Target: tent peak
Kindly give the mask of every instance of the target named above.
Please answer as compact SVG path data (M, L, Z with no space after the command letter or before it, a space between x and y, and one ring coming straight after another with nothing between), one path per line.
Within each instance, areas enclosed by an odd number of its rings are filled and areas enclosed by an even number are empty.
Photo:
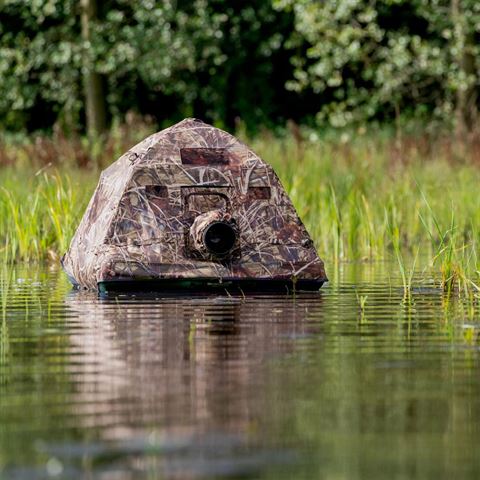
M192 117L189 117L184 119L170 127L170 129L185 128L203 127L201 126L209 127L213 127L200 119Z

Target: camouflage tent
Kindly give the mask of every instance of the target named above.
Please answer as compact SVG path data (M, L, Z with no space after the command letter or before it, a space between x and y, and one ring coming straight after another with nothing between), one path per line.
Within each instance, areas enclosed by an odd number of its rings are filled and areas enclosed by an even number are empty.
M243 286L296 286L302 288L319 288L326 279L322 261L318 257L312 242L274 171L246 146L229 134L195 119L187 119L149 137L132 148L102 173L99 183L69 248L61 262L73 285L104 290L148 284L168 288L174 285L184 287L199 285L224 286L233 282Z

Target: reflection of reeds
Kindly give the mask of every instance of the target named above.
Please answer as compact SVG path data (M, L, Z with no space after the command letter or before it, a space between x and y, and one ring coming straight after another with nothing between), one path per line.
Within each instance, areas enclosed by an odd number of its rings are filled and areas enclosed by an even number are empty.
M2 321L5 321L6 317L6 313L7 307L11 284L12 272L11 258L8 255L8 250L5 250L0 256L0 294L1 316Z
M355 139L305 141L300 151L293 137L275 140L272 136L266 135L248 141L259 155L274 166L287 189L299 213L312 235L321 256L336 263L347 260L365 260L395 257L406 293L411 290L413 268L406 259L417 256L422 260L428 257L441 275L441 284L447 293L479 291L480 269L477 252L480 235L480 198L477 194L480 172L474 150L460 159L454 155L455 150L442 141L428 143L424 136L416 142L405 135L402 155L397 145L380 137L360 136ZM2 168L0 183L0 249L16 259L31 260L49 258L55 261L65 251L98 179L98 166L108 164L144 135L149 126L134 130L133 125L115 128L102 144L86 147L81 139L69 139L57 132L50 138L17 144L0 144L2 163L18 166L14 171L9 165ZM74 154L79 148L94 156L87 161L79 161ZM77 168L86 164L91 169Z
M12 274L11 266L8 257L4 254L2 258L3 262L0 266L0 301L1 307L0 330L0 384L4 384L6 382L6 378L4 371L8 362L10 350L10 341L7 317L7 310L10 294L10 290Z
M365 316L366 304L368 299L368 295L362 295L357 292L359 291L355 291L355 293L357 301L360 311L360 323L364 323L365 321Z

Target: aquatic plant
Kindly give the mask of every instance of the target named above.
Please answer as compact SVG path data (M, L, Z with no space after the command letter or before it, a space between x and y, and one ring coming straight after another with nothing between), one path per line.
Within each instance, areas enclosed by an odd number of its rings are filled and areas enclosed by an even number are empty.
M399 155L398 146L385 137L363 135L338 139L312 137L303 139L302 149L297 146L298 139L291 136L276 138L266 134L247 141L259 155L274 166L313 238L321 256L331 264L349 261L393 260L401 277L405 292L410 292L417 264L431 267L434 276L447 294L473 292L480 293L480 266L477 252L480 238L480 197L476 194L480 180L480 170L472 153L469 159L455 159L448 148L440 149L435 143L428 149L411 141ZM16 260L33 261L48 259L56 262L67 247L98 179L98 169L78 168L79 162L72 155L72 146L63 137L54 150L62 157L61 163L49 155L40 162L31 148L30 161L23 146L15 153L14 145L9 145L9 157L21 156L15 162L18 168L2 167L0 178L0 254ZM129 145L115 132L106 142L110 147L102 152L96 147L96 155L102 155L101 161L87 160L85 165L110 164Z
M3 246L0 251L0 261L2 256L12 259L26 261L39 260L47 258L57 261L59 254L65 250L73 234L91 193L94 184L92 174L86 176L79 172L73 174L66 171L60 174L58 171L46 172L37 175L31 170L16 171L4 170L0 182L0 241Z
M359 308L360 312L360 317L359 322L364 324L365 320L365 316L366 306L368 298L368 295L363 295L358 293L358 291L355 291L355 294Z

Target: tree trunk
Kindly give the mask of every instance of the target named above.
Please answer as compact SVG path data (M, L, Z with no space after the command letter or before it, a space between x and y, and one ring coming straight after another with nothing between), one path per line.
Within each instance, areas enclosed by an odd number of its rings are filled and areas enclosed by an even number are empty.
M85 99L86 121L88 135L91 140L95 139L105 131L107 125L106 104L103 85L103 79L101 75L96 72L87 52L85 52L83 63L83 78ZM97 0L81 0L81 29L83 41L87 43L91 41L91 21L97 18Z
M462 69L468 80L468 86L464 93L462 115L465 126L469 132L472 130L477 116L477 95L475 86L476 66L476 61L474 53L475 43L475 36L473 32L468 32L465 36L465 47L461 58Z
M461 11L461 0L451 0L451 10L454 33L454 40L457 51L457 56L456 61L461 77L461 82L467 84L460 86L457 91L456 106L456 130L457 138L461 140L465 138L472 129L477 116L476 99L476 92L473 78L475 78L476 70L474 51L475 43L474 33L468 29L465 12Z

